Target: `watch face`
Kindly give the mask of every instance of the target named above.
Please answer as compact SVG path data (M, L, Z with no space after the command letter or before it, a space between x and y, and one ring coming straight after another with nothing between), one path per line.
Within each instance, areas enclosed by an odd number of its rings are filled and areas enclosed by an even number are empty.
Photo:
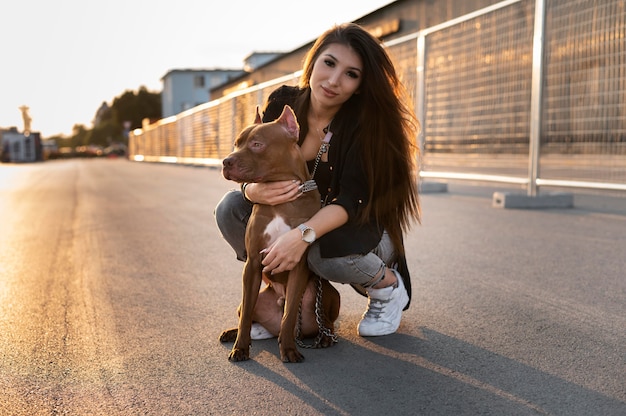
M314 242L315 238L315 234L313 230L309 228L310 229L306 229L303 233L303 237L302 238L305 242L310 243Z
M302 240L310 244L315 241L316 236L314 230L302 224L298 227L302 233Z

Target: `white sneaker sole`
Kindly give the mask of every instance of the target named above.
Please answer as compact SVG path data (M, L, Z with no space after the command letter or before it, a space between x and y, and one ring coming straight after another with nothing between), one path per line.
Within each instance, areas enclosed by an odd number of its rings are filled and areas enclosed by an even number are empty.
M251 339L254 340L262 340L274 338L275 336L259 323L252 323L251 330Z

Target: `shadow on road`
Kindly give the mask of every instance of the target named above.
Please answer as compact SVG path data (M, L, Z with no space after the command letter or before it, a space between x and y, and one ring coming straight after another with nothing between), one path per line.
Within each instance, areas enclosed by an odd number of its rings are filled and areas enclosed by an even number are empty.
M321 414L329 415L356 414L362 415L399 414L426 415L591 415L620 415L626 413L626 404L521 363L423 327L421 338L397 333L388 337L349 340L341 337L339 344L327 350L303 350L307 358L304 363L279 365L277 340L253 341L251 361L237 364L242 369L275 385L302 400Z

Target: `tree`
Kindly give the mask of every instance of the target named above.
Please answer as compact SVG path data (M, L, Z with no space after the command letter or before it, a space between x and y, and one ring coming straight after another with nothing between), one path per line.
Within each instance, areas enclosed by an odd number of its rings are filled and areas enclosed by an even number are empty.
M125 142L125 139L123 135L123 129L120 124L111 120L107 120L100 123L91 130L91 135L89 139L89 144L101 146L104 148L116 142Z
M91 131L81 124L77 124L73 126L73 134L70 141L72 147L82 146L90 144Z
M73 147L87 145L97 145L105 147L113 143L122 143L127 144L127 137L124 133L124 122L130 122L129 130L141 128L143 118L156 119L161 118L161 97L160 93L148 91L145 86L141 86L137 92L128 90L114 99L111 106L107 108L106 101L96 112L93 129L89 130L84 126L78 124L74 126L72 136L69 141Z
M120 125L127 121L130 122L130 130L136 129L141 127L143 118L156 119L161 118L161 97L160 93L149 92L145 86L141 86L138 92L127 91L120 96L114 99L111 109L114 115L114 118Z

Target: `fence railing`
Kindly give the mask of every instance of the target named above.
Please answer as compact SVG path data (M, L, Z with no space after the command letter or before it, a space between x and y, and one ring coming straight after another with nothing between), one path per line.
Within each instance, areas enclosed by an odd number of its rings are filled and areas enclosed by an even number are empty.
M498 182L524 186L532 196L543 186L594 189L623 196L626 189L626 8L624 0L507 0L450 21L389 42L385 44L412 99L421 124L422 178ZM211 165L218 165L231 150L236 133L254 120L254 106L263 104L269 93L282 84L297 85L300 72L239 91L155 123L131 133L129 147L130 156L135 160Z

